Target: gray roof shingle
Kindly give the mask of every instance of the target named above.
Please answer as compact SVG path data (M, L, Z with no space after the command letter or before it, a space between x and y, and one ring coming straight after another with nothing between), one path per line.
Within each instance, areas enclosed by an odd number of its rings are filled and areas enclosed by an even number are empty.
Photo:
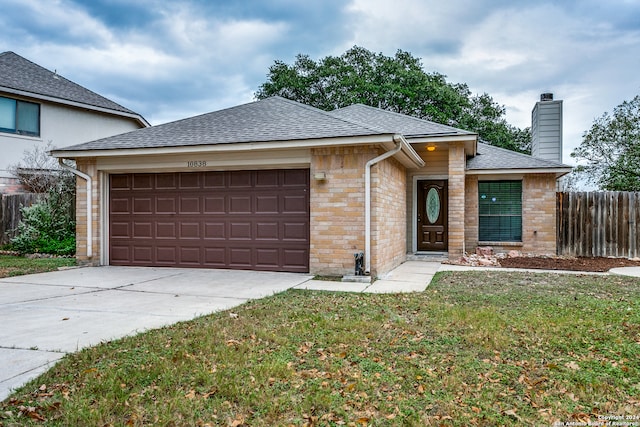
M12 52L11 51L0 53L0 90L4 88L27 92L36 96L45 96L101 108L132 115L138 114L61 76L42 67Z
M478 143L476 156L467 160L467 170L487 170L510 169L540 169L569 168L571 167L554 161L542 159L529 155L516 152L484 143Z
M437 123L402 114L360 104L356 104L328 112L333 116L374 129L385 132L399 133L408 138L423 136L474 135L474 133Z
M190 146L250 142L282 141L372 135L381 135L389 133L374 129L337 118L322 110L277 96L209 113L98 140L64 148L56 151L99 150Z

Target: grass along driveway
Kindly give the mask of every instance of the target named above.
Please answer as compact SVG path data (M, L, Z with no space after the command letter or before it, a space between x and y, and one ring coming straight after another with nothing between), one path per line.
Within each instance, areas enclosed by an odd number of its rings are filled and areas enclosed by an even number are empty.
M0 406L0 424L5 425L97 425L255 425L260 426L283 425L550 425L557 421L574 422L597 421L599 416L635 416L640 413L640 280L615 276L603 277L478 271L439 273L425 293L392 295L348 294L290 291L246 304L232 312L224 312L90 348L68 356L46 374L21 389Z
M7 255L0 255L0 278L45 272L50 271L54 271L61 267L75 266L76 262L75 258L30 258L21 256Z

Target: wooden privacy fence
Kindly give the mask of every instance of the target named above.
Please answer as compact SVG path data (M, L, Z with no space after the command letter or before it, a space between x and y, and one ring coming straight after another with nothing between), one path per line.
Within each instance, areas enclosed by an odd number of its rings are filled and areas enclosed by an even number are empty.
M22 194L1 195L0 204L0 244L7 244L16 234L16 230L21 219L21 215L20 208L24 206L30 206L38 201L41 195L32 193L20 193Z
M632 258L640 256L640 232L636 229L640 221L640 193L636 192L557 192L557 246L559 255L584 256L621 257Z

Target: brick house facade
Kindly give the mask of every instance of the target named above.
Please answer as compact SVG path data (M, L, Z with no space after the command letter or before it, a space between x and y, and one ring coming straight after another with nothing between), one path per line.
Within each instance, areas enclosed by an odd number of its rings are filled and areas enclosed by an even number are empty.
M76 160L78 170L91 176L91 215L87 215L86 181L78 178L77 219L77 252L80 259L93 264L113 264L116 241L131 258L118 258L122 265L153 265L267 269L283 271L306 271L313 274L339 276L353 274L355 253L364 251L370 241L367 270L371 276L381 276L406 260L407 254L434 252L454 259L489 242L499 250L517 249L538 254L555 253L555 179L571 170L568 166L482 144L473 133L361 105L328 112L276 97L201 116L55 151L54 156ZM136 188L138 178L201 182L195 190L176 191L173 187ZM110 182L115 175L131 181L131 193L141 193L125 202L114 199ZM182 257L181 248L195 244L196 259ZM176 211L167 216L158 206L170 199ZM208 186L207 181L227 179L225 188ZM367 164L370 168L370 202L367 206ZM120 218L118 208L126 205L130 212ZM175 235L160 235L160 229L175 229ZM132 230L124 238L113 230ZM87 222L91 220L92 235L87 237ZM482 240L482 236L497 236L497 241ZM251 176L244 189L239 181ZM188 214L186 206L195 206L195 213ZM166 253L176 254L172 259L161 258ZM194 235L187 235L185 230L200 230ZM369 236L364 223L370 218ZM221 253L219 260L206 254ZM87 242L91 243L91 255L87 254Z

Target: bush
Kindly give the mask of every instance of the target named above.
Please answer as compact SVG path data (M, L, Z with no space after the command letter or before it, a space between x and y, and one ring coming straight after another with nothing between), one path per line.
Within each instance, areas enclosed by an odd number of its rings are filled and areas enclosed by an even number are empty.
M59 255L75 255L75 222L73 213L74 195L72 191L65 191L65 185L62 181L57 187L50 190L44 200L29 207L21 207L22 219L18 227L18 234L12 241L12 248L21 253L45 253Z

